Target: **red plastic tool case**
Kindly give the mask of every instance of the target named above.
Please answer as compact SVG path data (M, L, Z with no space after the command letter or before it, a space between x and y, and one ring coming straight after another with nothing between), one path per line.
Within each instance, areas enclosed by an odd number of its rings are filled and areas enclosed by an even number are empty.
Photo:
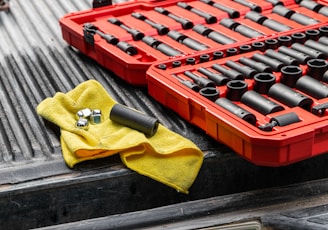
M63 37L68 43L110 70L129 83L138 86L147 86L149 94L159 102L178 113L181 117L204 130L208 135L232 148L238 154L257 165L270 166L283 166L328 152L328 94L324 95L327 91L328 74L327 70L328 44L328 5L326 1L262 0L251 0L247 1L235 0L187 1L133 1L69 14L60 19ZM205 85L201 80L212 80L213 75L218 76L222 81ZM192 27L186 27L177 17L192 22ZM156 23L167 29L162 35L155 27ZM116 40L111 44L103 36L111 34ZM164 54L163 50L178 51L177 55ZM232 9L238 14L229 14L222 6ZM132 53L127 52L128 45L135 48ZM136 31L142 33L141 37L132 36ZM92 30L86 30L86 25L92 25ZM131 14L143 16L141 20ZM118 41L125 43L119 48ZM109 21L114 18L116 23ZM222 36L227 40L221 41Z

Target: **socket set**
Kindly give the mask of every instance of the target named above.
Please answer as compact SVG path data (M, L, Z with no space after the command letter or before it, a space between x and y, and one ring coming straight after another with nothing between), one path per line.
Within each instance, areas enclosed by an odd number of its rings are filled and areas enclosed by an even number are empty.
M200 0L196 1L135 1L83 11L66 15L60 21L63 37L68 43L110 70L129 83L138 86L147 86L149 94L160 103L173 110L187 121L199 127L216 140L225 144L246 159L258 165L277 167L290 164L328 152L328 72L328 2L307 0L225 0L221 1Z

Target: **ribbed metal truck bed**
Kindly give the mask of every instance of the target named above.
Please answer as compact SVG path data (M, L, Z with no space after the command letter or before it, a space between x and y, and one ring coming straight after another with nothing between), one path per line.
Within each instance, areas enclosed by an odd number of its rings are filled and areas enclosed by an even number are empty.
M271 207L278 208L282 212L302 210L301 218L306 213L322 214L320 226L327 227L326 215L328 175L326 168L328 156L324 155L289 166L277 168L269 168L256 166L242 159L225 146L212 139L199 129L187 123L172 111L163 107L148 95L146 89L134 87L124 82L110 72L66 44L62 38L58 21L63 15L92 7L92 1L70 0L60 0L56 1L36 0L24 1L10 0L10 12L0 12L0 29L1 33L0 50L0 212L1 229L26 229L55 226L62 223L61 228L71 229L81 227L126 228L149 227L174 221L195 221L220 213L218 221L212 224L223 224L253 220L258 220L266 226L288 229L280 224L280 212L272 212ZM124 167L118 156L82 163L72 170L66 166L61 154L58 128L37 115L35 108L44 98L53 96L57 92L66 92L87 79L97 79L115 99L119 102L146 112L157 117L163 125L191 140L201 148L205 155L204 163L199 174L188 195L182 194L157 182L131 171ZM164 216L163 212L169 213L171 208L190 211L186 214ZM239 211L241 215L237 218L226 216L230 213ZM149 221L145 218L149 212L153 212L153 217ZM294 215L283 215L284 221L288 221ZM317 211L311 212L303 207L315 207ZM310 224L310 229L319 229L316 225ZM302 200L298 206L293 206L298 199ZM261 212L252 211L254 207L260 208ZM205 223L197 227L206 227Z

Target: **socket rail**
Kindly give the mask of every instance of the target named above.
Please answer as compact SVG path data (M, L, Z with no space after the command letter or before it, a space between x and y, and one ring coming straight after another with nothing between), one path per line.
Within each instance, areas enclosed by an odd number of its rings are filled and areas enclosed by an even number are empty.
M287 165L328 152L328 1L298 0L224 0L170 1L136 1L68 14L60 19L63 37L68 43L113 72L119 77L136 86L147 86L149 94L160 103L173 110L186 120L199 127L216 140L225 144L241 156L257 165L277 167Z

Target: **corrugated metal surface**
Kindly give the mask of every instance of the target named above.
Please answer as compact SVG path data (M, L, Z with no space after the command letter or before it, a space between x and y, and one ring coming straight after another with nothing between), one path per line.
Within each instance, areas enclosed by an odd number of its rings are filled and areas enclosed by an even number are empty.
M65 45L61 38L61 33L57 20L66 13L73 10L89 8L91 4L86 1L65 1L71 4L63 4L64 1L10 1L11 9L7 12L1 12L0 19L1 42L0 47L1 52L0 67L1 117L1 169L10 163L27 162L42 159L51 159L60 153L58 138L46 130L42 121L35 112L36 105L46 97L51 96L57 91L66 91L87 77L85 72L78 69L78 63L70 60L72 53Z
M63 173L68 170L65 166L61 166L61 170L49 170L40 175L42 164L39 162L46 162L47 165L56 163L62 165L61 154L58 129L50 124L44 122L36 113L35 108L44 98L53 96L57 92L67 92L83 81L90 79L97 79L117 101L155 116L167 127L182 134L198 143L202 148L208 148L209 142L215 143L196 129L195 130L183 121L172 112L168 111L163 115L164 108L147 95L146 89L136 88L127 84L91 60L69 46L62 38L61 29L59 25L59 19L65 14L91 8L92 0L60 0L56 1L34 0L25 1L13 0L9 2L11 6L9 12L0 12L0 30L1 34L0 51L0 92L1 96L0 111L0 172L3 176L0 180L1 184L17 182L17 177L12 177L13 171L36 166L31 164L36 163L39 168L31 173L25 175L25 180L37 177ZM20 179L24 180L24 176Z

